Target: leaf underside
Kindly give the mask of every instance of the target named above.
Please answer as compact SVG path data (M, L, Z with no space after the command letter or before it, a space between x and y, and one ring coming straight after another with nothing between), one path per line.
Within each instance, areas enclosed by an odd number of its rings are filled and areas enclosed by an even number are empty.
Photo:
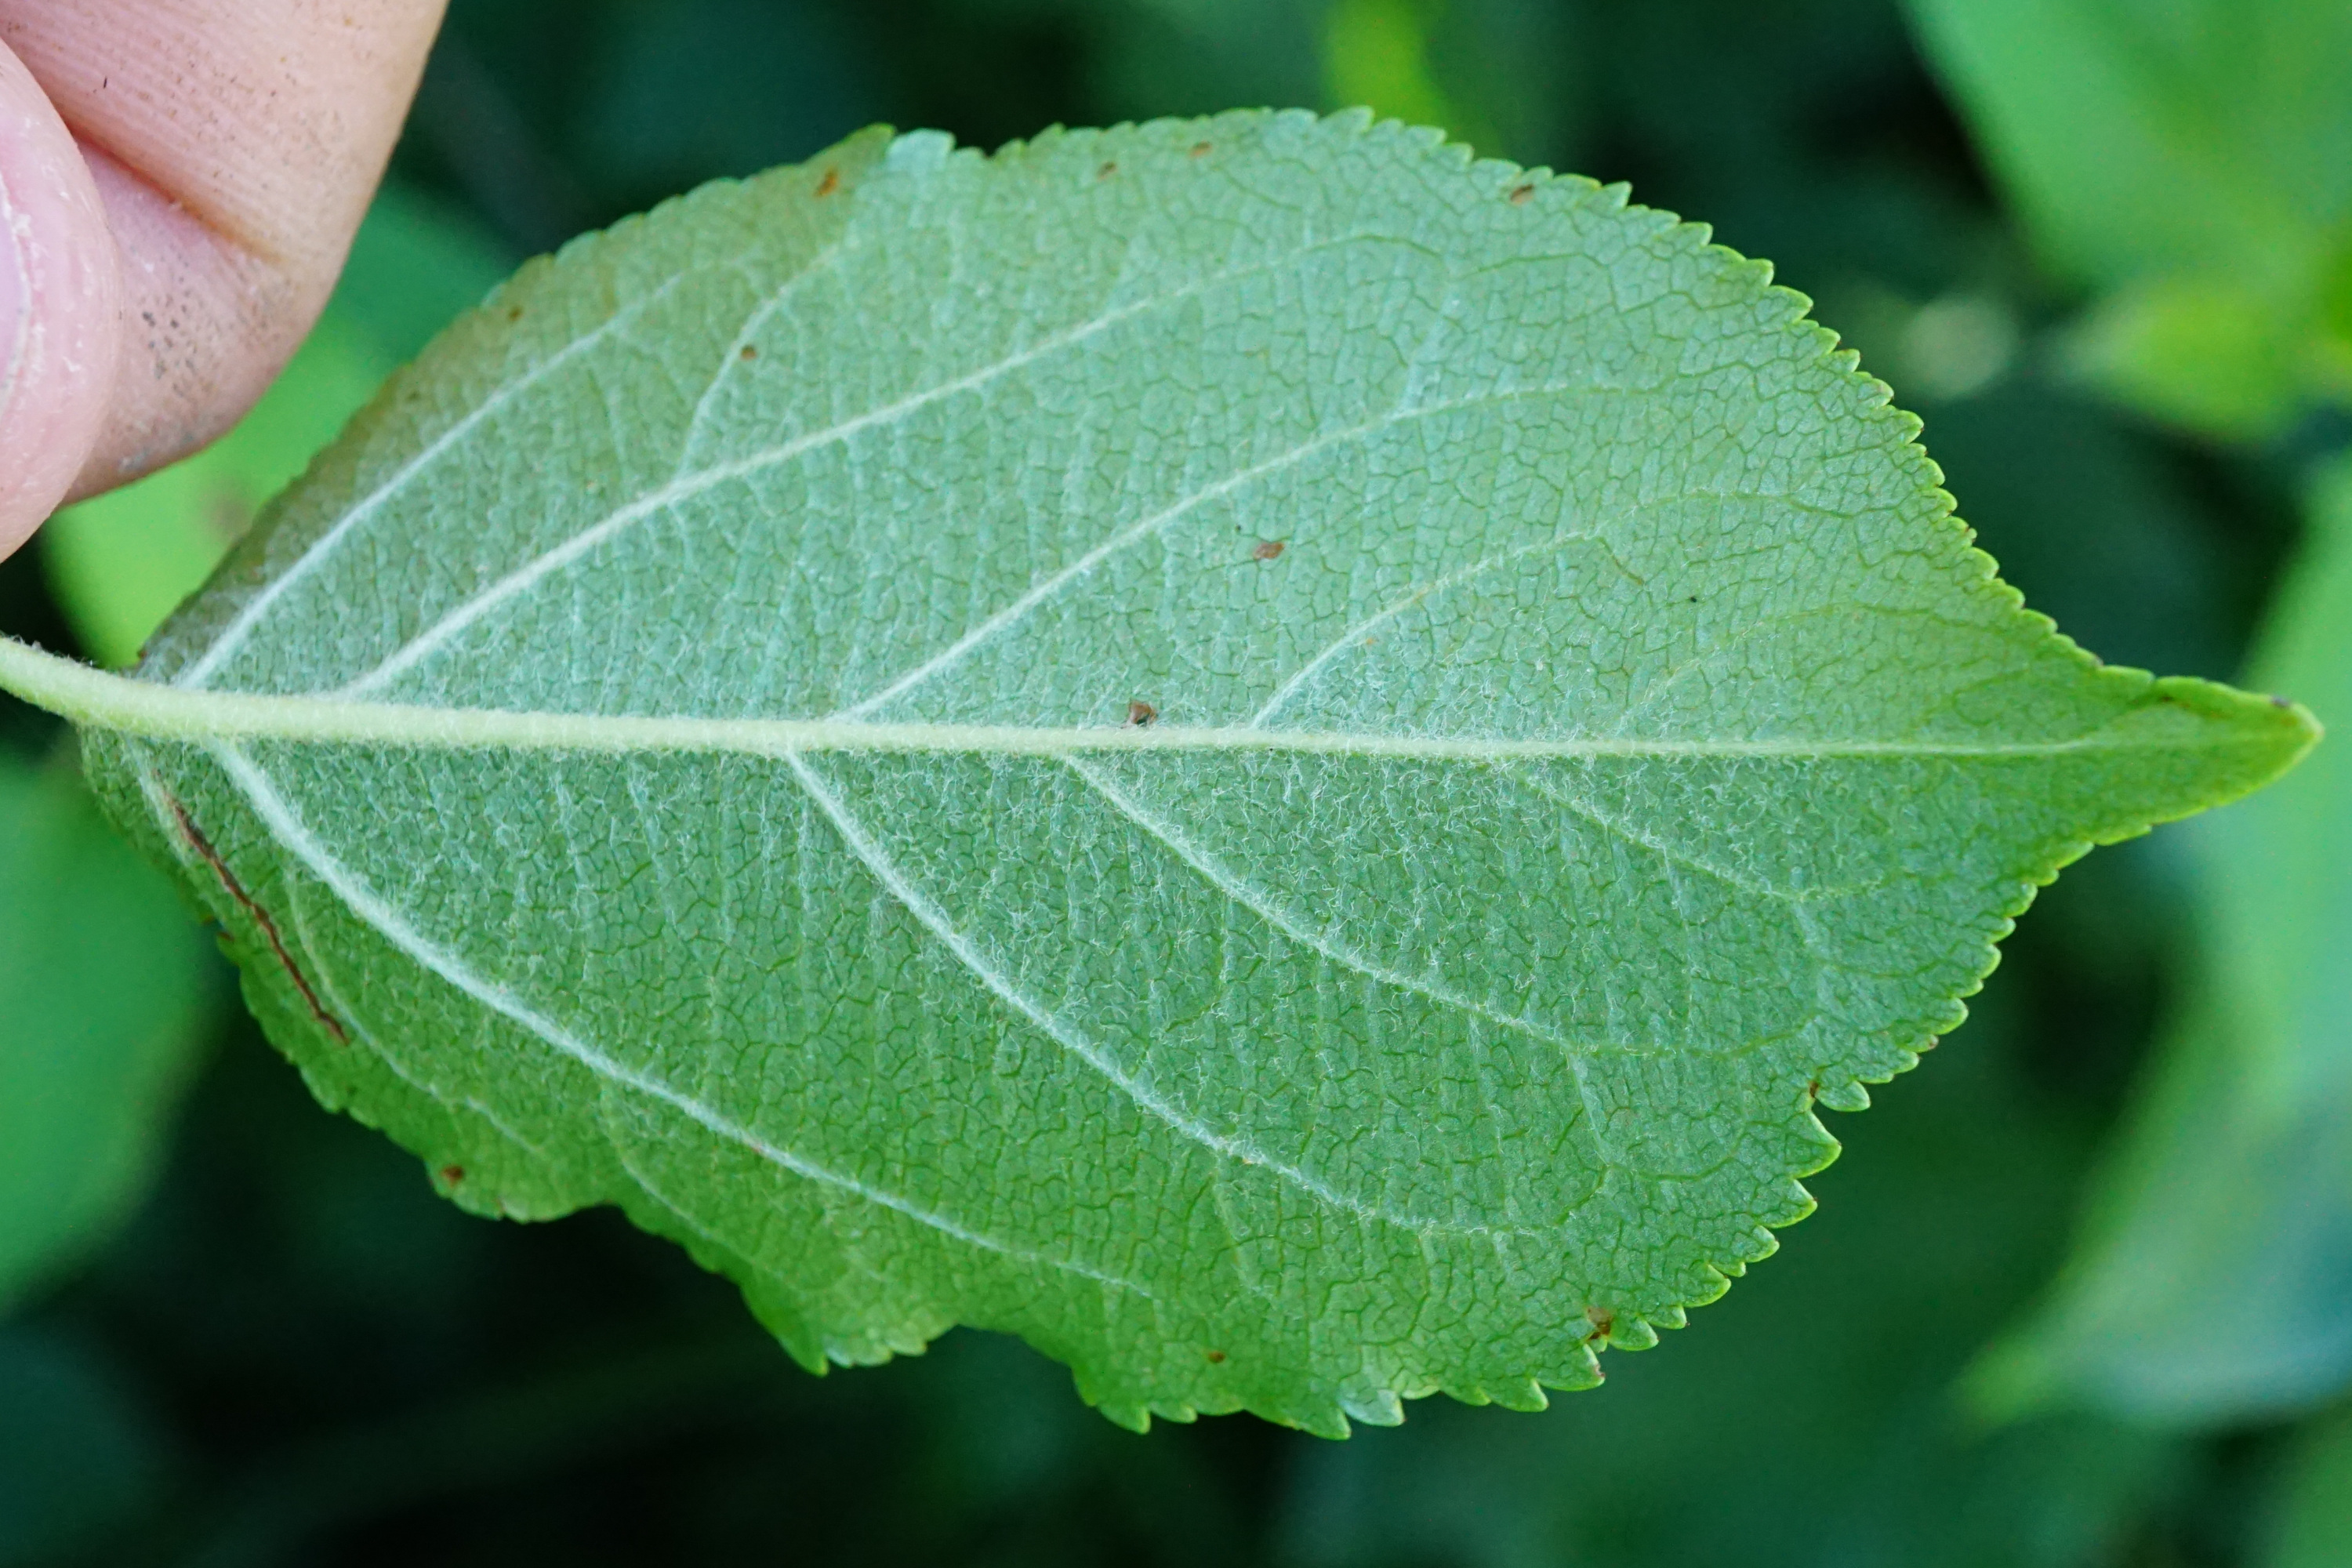
M870 132L802 166L703 190L530 267L393 384L153 646L133 704L83 713L93 773L121 820L186 874L234 939L254 1007L323 1100L391 1132L468 1209L532 1218L611 1202L728 1275L803 1363L877 1362L962 1323L1012 1331L1074 1366L1082 1394L1123 1424L1241 1409L1329 1434L1433 1391L1522 1407L1598 1380L1597 1348L1649 1345L1811 1206L1798 1180L1834 1154L1813 1105L1852 1109L1951 1026L2032 889L2084 849L2253 787L2308 743L2307 717L2216 687L2096 667L1991 575L1899 414L1766 271L1611 187L1513 169L1391 123L1247 113L1045 137L987 156Z

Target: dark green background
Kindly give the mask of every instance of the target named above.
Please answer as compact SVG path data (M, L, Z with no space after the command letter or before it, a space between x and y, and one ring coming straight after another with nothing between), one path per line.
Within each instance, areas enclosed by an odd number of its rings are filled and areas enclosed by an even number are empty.
M2020 1313L2061 1255L2084 1175L2168 1002L2185 906L2179 858L2162 832L2074 868L2027 919L1971 1022L1863 1117L1831 1118L1848 1152L1811 1185L1822 1205L1753 1277L1654 1352L1608 1358L1609 1384L1535 1417L1424 1402L1401 1428L1330 1445L1236 1417L1130 1436L1078 1405L1062 1371L1007 1340L957 1331L919 1359L813 1380L764 1341L725 1286L606 1213L530 1228L470 1221L433 1197L415 1163L366 1130L322 1114L224 996L217 1038L160 1189L94 1266L0 1325L0 1568L21 1563L405 1564L858 1563L1444 1564L2159 1565L2255 1563L2282 1442L2262 1428L2171 1437L2078 1415L1982 1430L1952 1394L1969 1358ZM1916 411L1965 515L2031 602L2106 658L2167 671L2229 677L2294 530L2294 475L2344 432L2319 418L2255 455L2174 438L2073 390L2051 369L2047 330L2077 302L2041 279L1891 3L1854 0L1399 0L1430 23L1431 74L1483 151L1632 183L1636 199L1711 222L1722 242L1772 261ZM394 174L465 208L519 258L700 181L804 155L866 121L940 126L983 145L1041 128L1265 102L1330 105L1329 16L1307 0L456 0ZM1986 302L2021 333L2004 373L1966 397L1937 400L1932 366L1907 376L1903 324L1923 302ZM0 567L0 630L70 647L28 552ZM0 701L0 744L45 750L54 732Z

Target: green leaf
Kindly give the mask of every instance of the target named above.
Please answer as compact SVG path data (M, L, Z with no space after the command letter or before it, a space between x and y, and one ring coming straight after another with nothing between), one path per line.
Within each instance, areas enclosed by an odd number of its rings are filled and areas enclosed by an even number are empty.
M2297 266L2318 234L2352 217L2352 14L2336 0L1909 0L1931 58L1975 123L1990 161L2057 269L2079 280L2107 287L2155 271L2187 269L2228 273Z
M1121 1422L1244 1408L1328 1433L1433 1390L1522 1407L1597 1379L1596 1349L1648 1346L1811 1206L1798 1180L1834 1153L1813 1102L1850 1108L1953 1025L2032 889L2084 849L2254 787L2310 744L2307 715L2204 683L2101 668L2028 612L1967 542L1905 416L1756 265L1611 188L1520 171L1363 116L1241 115L1045 137L985 159L932 134L866 134L800 168L702 192L531 267L395 381L125 681L0 643L0 680L76 718L120 819L189 877L238 942L255 1008L325 1099L391 1131L472 1209L531 1217L613 1202L742 1282L756 1311L810 1365L908 1352L957 1321L1013 1331L1075 1366L1082 1392Z
M0 752L0 1310L103 1240L144 1189L197 1044L205 1013L202 945L173 887L110 832L75 776L57 770L37 773Z
M1454 109L1431 72L1428 40L1437 6L1423 0L1335 0L1326 19L1324 42L1327 84L1331 98L1343 106L1368 105L1380 112L1427 122L1456 123ZM1492 145L1492 138L1471 135L1473 143Z
M1924 42L2050 265L2063 278L2122 293L2094 313L2074 356L2102 387L2159 416L2233 438L2277 431L2305 395L2352 396L2352 337L2336 315L2336 293L2352 251L2352 7L2320 0L1910 0Z
M2260 290L2242 279L2203 275L2161 275L2121 288L2095 303L2067 335L2063 348L2067 369L2116 397L2168 423L2239 441L2269 437L2296 407L2305 368L2301 331Z
M2341 1411L2312 1423L2298 1436L2282 1473L2268 1524L2266 1548L2255 1560L2264 1568L2333 1568L2352 1557L2352 1413Z
M2213 816L2191 833L2205 927L2192 1003L2174 1027L2149 1088L2129 1119L2066 1268L2034 1320L1990 1354L1976 1374L1979 1397L1997 1412L2072 1400L2169 1423L2218 1424L2319 1404L2352 1381L2352 1323L2343 1305L2352 1290L2352 970L2340 958L2352 925L2352 771L2342 748L2325 748L2279 788ZM2315 489L2306 547L2273 611L2252 667L2257 679L2307 693L2322 713L2352 713L2352 464L2341 463ZM2184 1338L2182 1324L2220 1319L2228 1333Z
M1578 17L1569 7L1529 6L1519 0L1329 0L1320 17L1323 84L1328 100L1339 107L1369 106L1379 115L1447 125L1454 138L1491 155L1527 156L1530 148L1557 148L1577 127L1588 105L1580 71L1586 53Z

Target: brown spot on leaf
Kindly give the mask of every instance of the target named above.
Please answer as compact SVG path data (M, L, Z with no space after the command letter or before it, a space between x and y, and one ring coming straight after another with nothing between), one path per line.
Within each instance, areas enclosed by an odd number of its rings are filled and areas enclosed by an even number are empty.
M839 189L840 182L837 169L828 168L824 172L814 190L814 195L819 198L826 197Z
M515 305L509 308L506 316L507 321L510 323L520 321L525 313L523 306Z
M1118 166L1116 162L1104 162L1096 172L1096 177L1098 181L1107 180L1116 174Z
M1190 150L1190 156L1195 159L1205 157L1213 151L1213 143L1203 141L1194 144Z
M452 1163L441 1168L438 1174L443 1184L449 1187L455 1187L463 1183L466 1173L464 1167Z
M750 362L757 359L759 352L755 345L746 344L740 350L739 358L745 362Z
M1520 184L1510 191L1507 198L1513 205L1525 205L1532 197L1535 188L1530 184Z
M1815 1079L1809 1081L1806 1087L1806 1095L1809 1102L1817 1098L1820 1092L1821 1086L1819 1080Z
M1262 562L1273 561L1282 555L1286 547L1286 542L1280 541L1259 541L1251 552L1253 559Z
M1127 721L1129 725L1138 727L1148 726L1159 718L1158 710L1150 704L1139 700L1129 702Z
M319 998L289 952L273 919L251 896L220 854L194 823L184 805L173 797L165 795L180 829L194 851L205 862L233 900L243 909L262 934L278 963L285 970L317 1022L341 1044L349 1045L349 1036L341 1024L325 1010Z
M1592 1332L1587 1336L1588 1340L1607 1340L1613 1331L1613 1311L1599 1307L1588 1307L1584 1314L1592 1326Z
M1211 1350L1206 1352L1206 1359L1213 1364L1223 1364L1227 1359L1226 1352L1220 1350Z

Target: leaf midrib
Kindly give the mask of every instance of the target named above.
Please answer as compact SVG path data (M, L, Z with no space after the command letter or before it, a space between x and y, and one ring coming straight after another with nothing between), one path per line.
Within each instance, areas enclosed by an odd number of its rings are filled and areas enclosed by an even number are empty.
M224 740L383 745L425 750L625 753L703 752L784 758L793 753L873 752L1058 757L1131 752L1276 752L1467 763L1501 763L1588 757L1936 758L2000 760L2101 752L2221 750L2249 743L2249 736L2220 725L2195 738L2107 724L2068 738L2005 742L1851 737L1692 738L1571 735L1534 737L1396 733L1172 723L1041 726L919 721L875 722L853 718L741 719L434 707L259 693L194 690L116 675L0 637L0 687L79 724L153 739L200 742Z

